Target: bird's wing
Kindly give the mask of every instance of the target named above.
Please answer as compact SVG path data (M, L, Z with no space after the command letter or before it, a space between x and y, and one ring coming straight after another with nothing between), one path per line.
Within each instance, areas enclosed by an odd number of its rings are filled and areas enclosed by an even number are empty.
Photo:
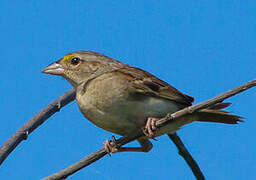
M127 76L130 76L129 81L131 84L132 88L131 88L135 93L139 93L145 95L146 95L163 98L166 99L177 102L177 103L187 105L185 106L190 106L194 100L194 98L184 94L179 91L165 82L157 78L151 74L138 68L137 68L129 66L128 67L122 68L118 70L119 72L123 73Z

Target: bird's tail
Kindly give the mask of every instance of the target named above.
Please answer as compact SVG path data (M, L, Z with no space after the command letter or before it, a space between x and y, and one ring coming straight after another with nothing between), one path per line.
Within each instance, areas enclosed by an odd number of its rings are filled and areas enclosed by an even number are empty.
M193 121L208 122L220 123L229 124L237 124L238 122L242 122L242 117L235 115L233 115L226 111L222 110L223 109L229 106L232 103L218 103L208 108L200 110L199 111L192 114L188 114L186 115L169 122L168 124L164 126L157 132L157 136L163 135L163 134L175 132L183 126L190 123L195 122Z
M242 117L235 115L233 115L226 111L222 110L223 109L229 106L232 103L219 103L209 108L200 110L196 114L197 118L196 121L209 122L221 123L228 124L237 124L238 122L242 122Z

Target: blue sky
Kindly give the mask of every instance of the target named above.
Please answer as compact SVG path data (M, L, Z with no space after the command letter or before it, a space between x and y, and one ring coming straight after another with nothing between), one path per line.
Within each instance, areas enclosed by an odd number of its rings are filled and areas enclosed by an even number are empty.
M131 1L86 0L38 1L32 0L26 1L17 1L0 0L0 7L1 50L0 57L2 63L0 88L2 96L0 106L1 115L0 140L1 144L37 112L58 96L72 87L63 79L40 73L44 67L67 53L77 50L93 50L107 55L128 64L142 68L150 72L174 86L183 92L195 97L196 103L205 100L239 85L256 77L256 20L256 2L252 0L218 0L212 1L200 0L196 1L186 0L159 1L155 0ZM51 118L37 130L30 135L27 141L20 144L0 168L0 179L40 179L64 168L100 148L107 138L111 138L112 134L94 126L81 115L75 102L73 102ZM179 134L190 151L199 164L207 179L255 179L256 160L255 131L256 124L255 113L255 104L256 96L254 88L228 100L234 104L227 110L245 117L246 122L238 125L230 125L199 123L193 123L179 130ZM152 151L146 154L142 153L125 153L115 154L111 157L107 156L89 167L70 177L70 179L104 179L108 180L117 179L127 180L134 179L194 179L193 175L182 158L178 155L175 147L167 136L162 136L157 141L153 141L154 147Z

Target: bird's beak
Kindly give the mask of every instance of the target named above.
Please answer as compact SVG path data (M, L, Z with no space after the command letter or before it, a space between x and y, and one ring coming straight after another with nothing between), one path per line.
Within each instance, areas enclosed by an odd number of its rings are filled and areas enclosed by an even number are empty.
M64 73L64 69L62 65L57 63L52 63L54 64L51 64L42 70L42 73L50 74L55 75L62 75Z

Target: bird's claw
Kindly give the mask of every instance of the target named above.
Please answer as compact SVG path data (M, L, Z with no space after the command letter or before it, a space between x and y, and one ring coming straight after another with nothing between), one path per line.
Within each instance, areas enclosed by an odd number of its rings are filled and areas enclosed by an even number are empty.
M157 139L154 139L155 135L155 132L157 128L156 126L156 122L160 119L159 118L149 117L147 120L146 124L143 131L146 136L155 140Z
M57 108L57 112L59 112L61 108L61 106L62 106L60 101L56 104Z
M115 153L118 152L118 148L116 144L116 140L114 136L112 136L112 140L106 140L104 143L104 147L107 153L111 156L110 152L111 153Z

